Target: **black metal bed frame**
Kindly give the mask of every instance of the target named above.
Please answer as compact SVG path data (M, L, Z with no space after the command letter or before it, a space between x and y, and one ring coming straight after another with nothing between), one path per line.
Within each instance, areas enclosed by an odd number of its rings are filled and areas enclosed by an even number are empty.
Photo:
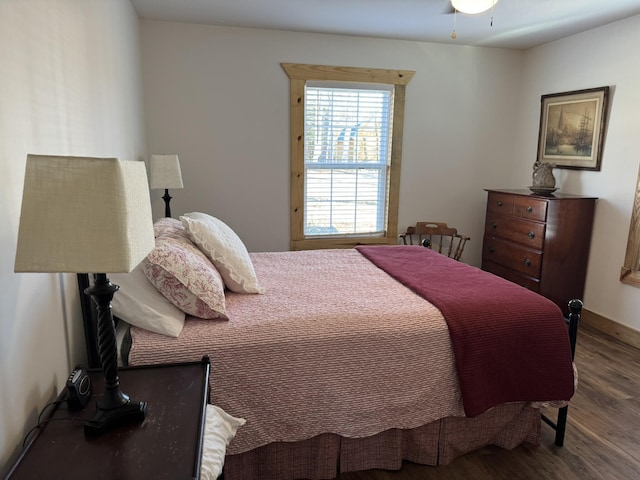
M572 362L575 358L575 353L578 330L583 304L582 300L574 299L568 303L569 314L566 320L569 334ZM542 420L556 431L555 442L556 446L563 446L566 429L568 410L568 405L559 409L558 410L557 418L555 422L546 415L542 414Z
M97 340L97 313L94 305L89 296L84 293L85 289L90 286L89 278L88 274L77 274L86 345L87 351L88 366L91 368L99 368L100 364ZM578 330L583 304L581 300L573 299L568 303L569 313L565 319L567 323L570 342L572 360L574 360ZM543 414L541 419L556 431L555 440L555 445L559 446L563 446L566 429L568 413L568 405L558 409L557 417L555 421Z

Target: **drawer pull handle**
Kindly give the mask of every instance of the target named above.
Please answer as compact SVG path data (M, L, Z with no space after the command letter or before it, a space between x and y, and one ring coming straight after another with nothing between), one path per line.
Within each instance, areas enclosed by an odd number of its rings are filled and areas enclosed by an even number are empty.
M531 206L527 206L526 209L527 213L531 213L533 212L533 208Z
M498 207L502 207L503 206L503 202L501 201L497 201L497 205Z
M525 258L524 263L524 265L528 267L531 266L531 262L532 263L530 259L529 258Z
M529 239L533 239L535 237L535 233L533 231L529 231L527 235Z
M492 246L491 245L488 249L488 250L490 253L494 253L494 247Z
M494 222L492 222L491 225L492 228L495 229L497 228L497 224Z

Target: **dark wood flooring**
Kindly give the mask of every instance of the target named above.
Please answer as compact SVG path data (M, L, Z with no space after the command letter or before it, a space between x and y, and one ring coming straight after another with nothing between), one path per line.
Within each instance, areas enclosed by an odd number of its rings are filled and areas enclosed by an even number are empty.
M554 430L542 423L542 442L538 447L526 444L509 451L494 447L487 447L457 459L449 465L433 467L418 465L406 462L400 471L373 470L339 475L338 480L540 480L548 479L577 480L615 480L640 479L640 351L604 334L583 326L579 332L576 359L579 376L579 386L570 406L564 447L554 446ZM546 413L555 419L555 410Z

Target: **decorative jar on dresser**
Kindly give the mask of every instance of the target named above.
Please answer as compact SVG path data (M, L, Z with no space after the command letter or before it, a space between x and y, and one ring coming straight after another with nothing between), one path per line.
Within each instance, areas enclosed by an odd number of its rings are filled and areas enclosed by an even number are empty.
M557 193L552 195L534 195L528 190L501 190L485 189L488 193L482 256L482 269L493 273L541 294L554 302L566 313L568 302L574 298L583 298L596 198Z

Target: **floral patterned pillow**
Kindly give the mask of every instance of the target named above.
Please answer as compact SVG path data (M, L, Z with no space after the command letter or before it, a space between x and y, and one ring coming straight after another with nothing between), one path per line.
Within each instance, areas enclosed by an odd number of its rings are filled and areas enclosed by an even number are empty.
M154 233L156 238L163 236L180 237L188 238L187 234L181 221L170 217L163 217L154 222Z
M172 303L181 310L190 315L205 319L221 319L228 320L225 307L224 283L220 274L203 253L186 238L176 237L169 235L160 235L156 240L156 246L143 262L143 270L145 275L154 286Z

